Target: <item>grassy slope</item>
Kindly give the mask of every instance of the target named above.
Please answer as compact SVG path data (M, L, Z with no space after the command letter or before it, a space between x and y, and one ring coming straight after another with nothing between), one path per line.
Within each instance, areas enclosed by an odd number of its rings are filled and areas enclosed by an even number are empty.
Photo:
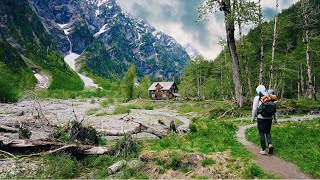
M12 48L7 42L0 31L0 102L13 102L18 100L21 95L23 90L27 90L33 88L36 82L36 80L32 73L30 69L28 69L22 58L21 58L16 49Z
M275 125L272 127L273 143L275 147L275 154L298 165L302 171L308 173L312 175L316 178L320 178L320 140L319 136L320 132L320 119L312 121L294 122L290 122L282 124ZM259 139L258 132L256 128L250 128L246 133L246 137L257 145L259 145Z

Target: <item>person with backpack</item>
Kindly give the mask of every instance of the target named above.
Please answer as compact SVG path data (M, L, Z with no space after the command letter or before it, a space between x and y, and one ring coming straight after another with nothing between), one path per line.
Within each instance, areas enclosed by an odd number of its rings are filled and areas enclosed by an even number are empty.
M274 95L274 91L272 90L267 91L264 85L260 85L256 88L256 92L259 94L254 98L253 102L252 111L252 122L254 122L256 117L257 117L259 135L260 137L260 141L262 150L259 153L263 155L267 155L266 148L266 144L265 139L267 139L268 147L268 154L273 154L273 147L272 143L271 130L272 121L273 119L275 123L277 122L277 118L276 107L274 103L275 99L276 101L276 96Z

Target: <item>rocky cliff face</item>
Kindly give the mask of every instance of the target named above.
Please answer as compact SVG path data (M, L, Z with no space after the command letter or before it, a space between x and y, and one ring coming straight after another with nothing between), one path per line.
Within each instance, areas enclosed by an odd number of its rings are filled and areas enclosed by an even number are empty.
M70 51L70 44L67 37L63 31L62 25L67 33L72 44L72 51L78 54L82 53L83 69L102 76L110 78L111 76L116 74L122 76L127 70L130 63L134 63L137 67L139 75L149 75L157 77L171 77L180 73L182 69L190 58L182 46L176 42L173 38L157 30L142 19L137 19L132 17L122 9L115 0L47 0L43 1L35 0L29 0L29 2L40 18L46 29L54 38L58 45L59 50L65 55ZM100 43L104 43L102 47Z
M37 0L29 0L30 5L36 12L40 18L43 24L46 29L52 36L55 40L58 46L58 48L62 53L64 55L68 54L70 49L70 44L66 35L61 27L63 25L69 29L68 34L72 43L72 51L76 53L81 54L88 45L92 42L93 38L90 31L88 29L85 18L83 17L81 7L79 1L73 0L47 0L43 1Z

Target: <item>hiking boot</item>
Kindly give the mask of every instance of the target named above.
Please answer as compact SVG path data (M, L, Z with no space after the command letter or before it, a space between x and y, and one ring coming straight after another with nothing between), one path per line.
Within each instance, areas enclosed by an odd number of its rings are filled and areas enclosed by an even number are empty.
M272 144L269 144L268 149L269 147L268 154L270 155L274 154L273 153L274 148L273 148Z
M259 153L262 155L267 155L266 151L265 150L261 150Z

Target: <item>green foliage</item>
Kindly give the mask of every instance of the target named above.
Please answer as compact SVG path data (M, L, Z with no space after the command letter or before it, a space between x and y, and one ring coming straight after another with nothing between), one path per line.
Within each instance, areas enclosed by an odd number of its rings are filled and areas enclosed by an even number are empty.
M128 68L121 59L119 59L113 58L106 49L106 48L103 42L99 39L94 39L93 41L84 52L84 61L82 62L81 69L104 78L112 79L116 76L123 77L125 71L126 72ZM97 83L105 89L109 89L105 86L101 85Z
M100 103L102 107L106 108L107 107L110 105L114 104L115 103L115 99L114 101L113 97L109 97L108 99L101 101L101 103Z
M71 157L68 155L64 154L60 154L58 155L48 155L43 157L43 161L44 161L43 165L39 166L36 176L40 179L68 179L76 178L79 173L79 163Z
M133 98L135 82L136 73L136 69L134 65L132 64L131 64L129 69L125 76L123 81L125 97L126 97L128 101L129 100Z
M85 171L90 171L87 173L91 173L92 175L93 176L89 178L100 179L108 177L107 170L107 168L117 161L118 160L116 157L107 155L95 155L91 156L86 156L82 162Z
M55 155L48 155L41 157L43 164L38 168L37 173L35 178L44 179L68 179L79 178L79 176L86 178L101 179L105 178L110 177L107 172L107 168L121 159L117 157L113 156L105 155L100 155L86 156L82 159L77 160L65 154L59 154ZM129 179L129 178L142 179L147 179L148 177L140 171L139 167L134 167L130 168L126 166L112 178ZM125 159L128 161L131 159Z
M141 103L143 104L136 104L122 105L118 105L116 106L114 111L113 114L124 114L129 113L131 109L138 109L153 110L154 106L151 104L145 103Z
M258 178L261 179L259 178L265 179L263 178L270 179L275 179L276 177L277 176L267 174L261 170L262 169L258 166L254 164L253 164L247 168L244 172L244 175L246 179L254 179Z
M273 144L275 148L275 154L298 165L301 170L312 175L316 178L320 178L320 173L319 168L320 158L319 160L320 154L319 150L320 148L320 139L317 137L320 132L320 120L312 120L314 121L292 122L286 123L283 125L274 125L272 128L272 132ZM246 137L257 145L260 145L258 132L256 128L250 128L246 133Z
M298 98L298 88L300 91L300 97L305 98L307 85L306 81L307 77L306 60L306 52L303 40L303 29L301 25L300 3L297 3L288 9L284 10L278 15L277 32L277 36L275 50L274 70L273 72L274 78L272 86L280 97L289 98ZM268 88L269 84L270 72L269 70L271 63L274 21L261 23L262 25L251 30L243 40L245 47L241 47L240 42L237 42L240 63L241 79L245 89L245 96L251 99L251 96L255 94L254 89L259 83L260 53L260 28L262 28L264 37L263 81L262 83ZM228 48L224 48L227 50L221 52L214 62L221 65L220 66L225 72L232 71L230 58ZM320 36L319 29L319 23L310 28L310 33L312 34L311 49L319 49ZM315 51L311 51L311 65L313 69L312 77L320 73L320 61L318 61L318 53ZM221 82L226 85L231 80L230 76L223 76ZM311 78L315 81L316 87L316 92L318 92L320 81L320 79ZM232 93L232 88L224 88L225 91ZM320 5L319 1L311 0L315 3L315 7ZM250 87L248 80L252 81ZM318 14L318 18L313 20L320 19ZM249 95L252 90L253 94Z
M96 113L96 112L100 110L97 108L91 108L85 111L86 115L92 115Z
M30 7L28 0L14 1L5 0L0 2L0 17L6 17L5 24L10 30L5 32L7 36L11 36L24 50L24 57L29 59L28 66L35 69L49 73L52 77L52 82L49 88L52 89L78 90L82 90L84 85L79 76L68 67L57 50L55 43L45 29L40 20ZM5 54L4 63L7 64L10 70L17 70L22 67L27 70L27 67L19 55L19 52L12 50L13 48L8 45L4 45L1 43L1 51L4 50ZM35 78L30 79L32 74L30 70L22 76L18 75L17 77L22 77L21 80L27 88L33 87L36 82ZM16 85L12 85L21 92L22 88ZM10 63L8 64L9 61L6 61L10 59ZM1 34L1 40L2 38L2 32ZM0 42L6 42L2 40ZM9 54L5 52L11 52Z
M130 113L130 108L127 106L122 106L118 105L117 107L116 105L114 112L113 110L113 114L126 114Z
M37 95L42 98L50 98L63 99L67 99L84 98L91 98L96 97L100 98L106 96L110 93L110 92L103 90L98 89L94 90L82 91L62 90L52 90L37 92Z
M21 57L15 49L9 45L0 31L0 102L15 102L19 99L21 94L26 90L29 90L33 88L36 82L36 80L31 71L27 67L25 63Z
M177 149L182 150L187 152L191 151L195 151L203 153L220 152L230 150L233 155L237 157L241 157L247 159L251 157L248 151L243 148L235 138L235 134L237 130L237 126L233 123L220 120L213 121L205 119L201 119L195 118L192 125L196 127L197 131L190 131L183 137L175 135L158 140L151 146L151 149L156 150L173 149Z
M180 92L183 97L195 97L199 99L213 99L211 98L220 99L230 97L231 93L229 89L231 89L230 80L230 72L228 73L224 72L223 69L227 69L222 64L215 62L210 62L203 59L205 58L198 56L194 61L190 61L183 71L182 75L183 74L180 86L179 85Z
M148 179L148 176L142 172L137 168L131 168L127 166L124 169L116 175L116 178L119 179Z
M207 158L201 161L201 166L204 167L206 167L214 164L217 162L213 159L211 158Z
M113 149L114 149L114 155L119 156L117 157L128 158L138 158L139 154L140 153L142 149L142 145L140 141L135 140L130 137L130 135L127 135L122 138L123 139L117 140L117 141Z
M190 128L189 126L190 130L191 133L196 133L197 132L197 128L195 124L191 123L193 124L190 124Z
M149 98L148 88L151 86L151 81L149 77L148 76L144 76L146 77L143 77L139 86L135 88L134 92L134 96L137 98L141 98L145 99Z
M169 165L167 166L170 168L174 170L176 170L180 168L182 161L180 157L175 154L171 155L171 161Z
M291 99L285 99L281 101L276 105L279 107L279 112L288 110L286 109L291 109L295 111L292 113L301 114L306 114L311 110L318 110L320 106L320 102L319 100L317 101L305 99L301 100Z
M98 139L99 143L97 143L101 146L106 146L108 143L107 139L106 139L101 136L99 136Z
M235 107L234 103L227 101L213 101L207 100L205 101L186 101L181 105L177 108L179 113L183 113L181 114L192 112L196 113L202 116L202 117L206 117L210 119L214 119L221 116L225 111L230 110Z

